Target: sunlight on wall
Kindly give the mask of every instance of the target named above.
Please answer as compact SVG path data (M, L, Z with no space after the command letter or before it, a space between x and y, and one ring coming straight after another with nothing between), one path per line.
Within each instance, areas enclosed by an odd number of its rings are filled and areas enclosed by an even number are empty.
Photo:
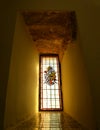
M80 123L84 125L85 127L90 128L94 127L94 122L93 113L91 97L90 92L89 83L86 70L83 59L81 52L81 51L77 42L72 44L71 44L67 46L67 50L64 55L62 63L62 81L63 89L64 107L64 111L71 115L74 118ZM87 118L87 122L86 120Z
M36 96L35 101L36 99L35 103L36 101L36 112L38 112L39 106L39 64L37 64L37 69L36 67L37 71L37 83L36 92ZM33 100L34 102L34 99Z
M5 128L12 127L16 125L22 121L27 119L31 117L37 111L38 99L37 100L38 95L37 90L38 92L38 74L39 76L38 70L39 72L37 65L38 67L39 60L38 53L34 45L32 40L25 29L24 23L22 18L20 14L18 14L17 20L16 22L14 38L12 52L10 68L9 74L9 78L7 90L6 111L5 109Z

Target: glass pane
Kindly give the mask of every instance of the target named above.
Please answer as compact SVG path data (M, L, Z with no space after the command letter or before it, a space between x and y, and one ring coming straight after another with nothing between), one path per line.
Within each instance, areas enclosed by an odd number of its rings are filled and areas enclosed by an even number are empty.
M41 66L40 70L41 68L40 73L41 71L40 81L41 87L40 85L40 90L41 94L40 92L41 104L40 103L41 107L41 110L46 109L44 110L49 110L54 109L52 110L56 109L54 110L58 109L62 109L60 107L61 102L60 104L61 100L61 89L58 88L60 88L59 84L60 86L60 82L59 80L61 79L58 79L59 75L59 71L58 56L41 56L41 65L39 66Z

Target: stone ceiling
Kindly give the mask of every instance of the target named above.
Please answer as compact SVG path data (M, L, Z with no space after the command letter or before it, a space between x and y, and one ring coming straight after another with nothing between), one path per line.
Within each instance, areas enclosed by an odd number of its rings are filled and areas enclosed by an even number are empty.
M60 60L62 59L64 52L66 49L68 44L74 40L76 40L77 34L77 28L75 12L73 11L70 12L66 11L41 11L39 12L26 11L22 12L22 13L25 23L26 27L33 40L35 45L36 45L37 49L39 52L40 53L46 53L59 54Z

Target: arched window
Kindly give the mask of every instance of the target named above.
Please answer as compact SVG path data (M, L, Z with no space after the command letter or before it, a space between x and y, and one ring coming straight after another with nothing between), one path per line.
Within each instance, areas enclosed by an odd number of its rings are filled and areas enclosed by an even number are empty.
M61 76L60 72L61 74L60 67L59 56L55 54L44 54L40 55L40 72L39 77L40 75L39 80L39 110L63 110L62 96L61 83Z

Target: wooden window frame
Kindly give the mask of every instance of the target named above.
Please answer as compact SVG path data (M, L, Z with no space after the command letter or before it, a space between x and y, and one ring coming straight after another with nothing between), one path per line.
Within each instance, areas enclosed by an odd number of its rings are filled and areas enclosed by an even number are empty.
M62 87L61 74L61 65L59 59L59 55L57 54L40 54L39 59L39 111L63 111L63 100L62 91ZM42 100L41 95L41 57L57 57L58 61L57 59L59 66L59 80L60 86L59 84L60 89L58 89L60 92L61 101L60 102L60 108L48 108L42 109L41 106L41 98Z

